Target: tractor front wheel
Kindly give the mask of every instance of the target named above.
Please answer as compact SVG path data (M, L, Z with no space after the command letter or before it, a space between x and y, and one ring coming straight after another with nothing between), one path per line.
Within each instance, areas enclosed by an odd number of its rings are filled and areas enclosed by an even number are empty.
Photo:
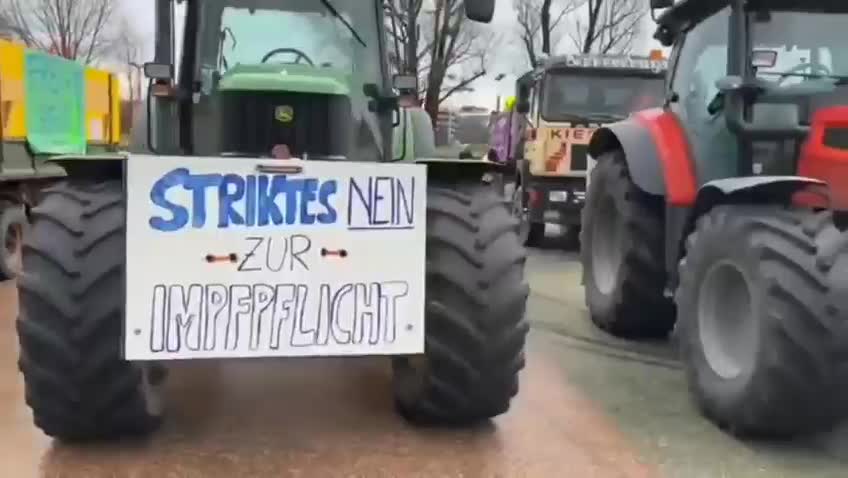
M835 423L840 416L848 395L848 368L845 359L845 311L832 287L833 256L839 252L840 237L829 214L779 208L772 206L719 206L698 220L696 229L687 240L685 257L680 266L680 284L676 294L679 316L676 332L691 391L700 409L712 421L736 435L785 438L802 433L818 431Z
M518 373L524 366L524 346L529 327L524 315L529 288L524 279L525 250L518 241L515 221L503 199L492 188L476 183L437 183L429 187L427 204L426 285L426 352L423 356L395 358L393 362L396 407L402 416L415 423L461 424L487 419L506 412L518 390Z
M121 181L91 181L69 179L46 189L40 203L31 210L31 227L24 239L23 250L24 274L19 278L20 314L17 324L20 347L19 366L24 378L27 403L32 409L36 426L49 436L69 441L118 438L122 436L148 434L159 424L161 412L158 391L164 375L162 370L151 366L142 366L122 360L121 351L124 303L125 215Z
M675 317L673 302L665 296L666 278L664 252L664 221L661 198L650 196L637 187L630 176L623 152L619 150L601 155L591 173L591 183L582 212L580 239L581 258L586 299L592 321L603 330L620 337L644 337L667 336L673 327Z

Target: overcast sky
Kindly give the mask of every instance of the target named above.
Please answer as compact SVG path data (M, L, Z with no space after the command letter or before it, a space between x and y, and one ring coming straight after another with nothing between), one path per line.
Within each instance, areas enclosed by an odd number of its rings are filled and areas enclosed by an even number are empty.
M489 75L474 84L475 92L455 95L448 101L454 105L471 104L493 108L498 94L509 95L513 93L515 79L525 68L525 58L516 34L515 15L512 6L512 0L497 0L497 8L492 24L485 26L497 32L502 36L502 43L492 55L489 67ZM151 39L153 32L153 0L122 0L125 11L134 21L139 32ZM650 49L660 46L650 38L653 32L653 24L649 17L646 17L640 40L633 50L634 54L647 54ZM566 53L571 45L569 40L565 39L554 52ZM507 75L501 82L495 82L494 78L499 72ZM148 56L152 55L152 45L146 45Z

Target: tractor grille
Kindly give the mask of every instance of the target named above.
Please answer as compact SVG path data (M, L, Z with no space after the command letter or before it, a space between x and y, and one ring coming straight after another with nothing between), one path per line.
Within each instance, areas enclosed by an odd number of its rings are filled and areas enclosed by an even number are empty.
M587 165L588 145L580 144L571 144L571 170L576 171L584 171L587 169Z
M306 153L312 156L345 155L348 148L346 135L351 118L349 98L342 96L284 92L266 92L236 91L220 93L222 126L221 130L222 152L261 156L268 156L275 145L286 144L293 156L299 157ZM290 121L284 122L277 118L277 107L287 107L291 115Z
M835 149L848 150L848 128L826 128L823 141L824 145Z

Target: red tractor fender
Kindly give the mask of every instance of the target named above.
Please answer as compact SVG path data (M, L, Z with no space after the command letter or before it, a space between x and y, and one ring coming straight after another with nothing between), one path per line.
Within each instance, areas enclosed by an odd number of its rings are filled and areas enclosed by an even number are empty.
M588 148L589 154L596 159L602 154L620 148L625 156L631 177L638 187L649 194L664 196L669 204L677 206L692 206L695 202L698 190L696 174L689 144L683 128L674 113L659 108L636 112L628 119L602 127L594 133Z
M817 179L827 184L829 197L823 202L817 202L811 197L796 197L796 202L808 205L826 207L840 211L848 211L848 106L839 106L818 110L813 116L809 133L805 142L802 147L798 164L798 175Z

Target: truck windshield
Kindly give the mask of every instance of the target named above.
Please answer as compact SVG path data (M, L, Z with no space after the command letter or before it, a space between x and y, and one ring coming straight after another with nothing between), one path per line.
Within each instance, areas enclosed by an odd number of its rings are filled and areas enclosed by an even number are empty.
M751 25L754 50L769 50L777 54L774 66L769 68L761 67L757 69L757 76L782 86L786 86L818 78L834 78L843 80L848 78L848 51L844 48L845 34L844 29L848 22L848 14L799 12L793 11L770 11L766 13L754 13Z
M664 81L659 77L587 74L549 74L545 80L543 88L543 98L541 112L542 118L547 121L567 121L579 118L603 120L621 118L625 117L632 112L661 105L664 94Z

